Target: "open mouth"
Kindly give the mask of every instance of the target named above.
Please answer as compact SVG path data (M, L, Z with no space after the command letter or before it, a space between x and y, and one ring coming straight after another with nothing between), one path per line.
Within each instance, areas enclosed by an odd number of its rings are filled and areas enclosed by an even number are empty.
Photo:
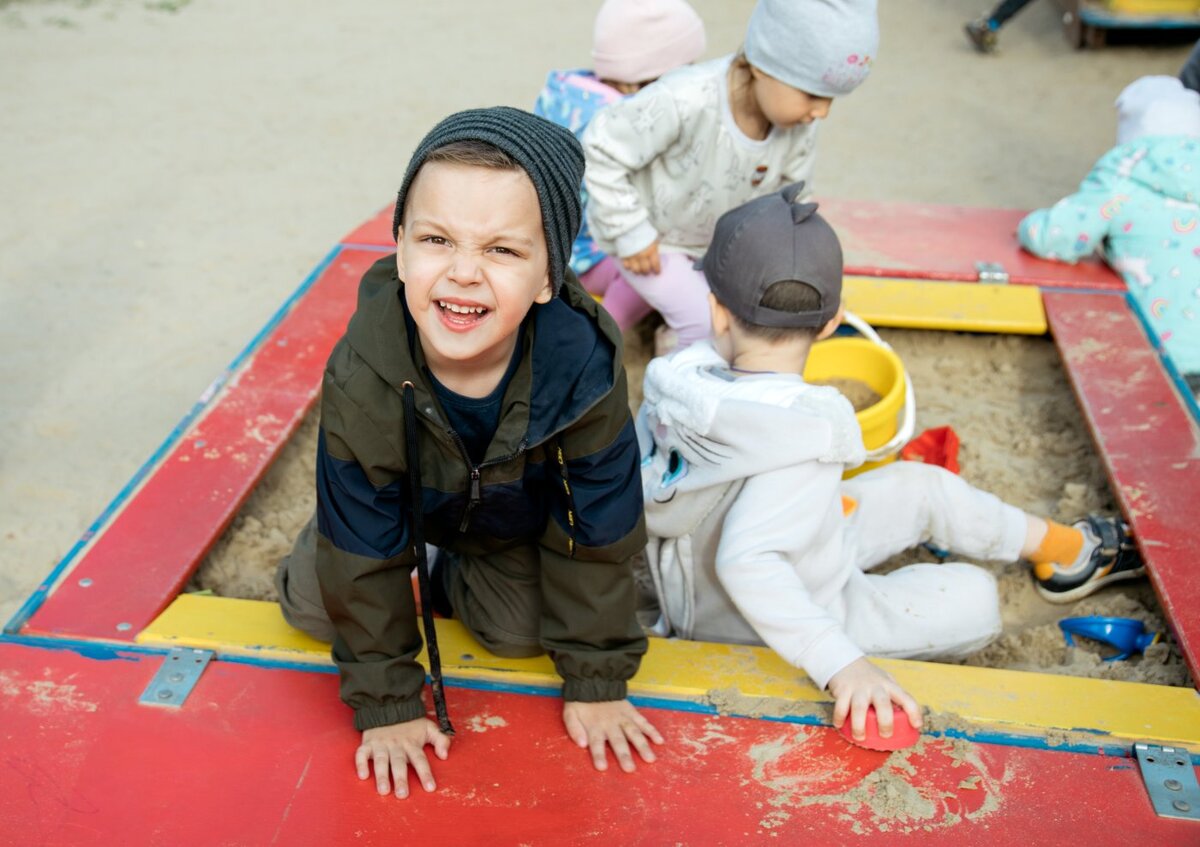
M458 303L442 300L436 301L442 322L454 329L468 329L478 324L488 316L491 310L485 307L477 305Z

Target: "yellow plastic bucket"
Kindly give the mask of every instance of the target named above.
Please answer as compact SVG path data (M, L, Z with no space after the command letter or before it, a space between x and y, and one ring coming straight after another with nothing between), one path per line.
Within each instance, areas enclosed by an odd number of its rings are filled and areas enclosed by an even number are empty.
M853 337L838 337L816 343L811 349L804 372L805 381L818 382L834 379L851 379L867 384L881 399L870 406L857 412L856 417L862 430L864 444L868 452L883 447L896 436L906 397L906 381L902 362L894 351L865 338ZM874 461L870 461L845 473L848 477L896 460L893 453Z

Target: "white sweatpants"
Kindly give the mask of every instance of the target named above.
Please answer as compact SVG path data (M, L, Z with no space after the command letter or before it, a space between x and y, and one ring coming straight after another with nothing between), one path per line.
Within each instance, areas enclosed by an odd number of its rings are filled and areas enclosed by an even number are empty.
M945 550L978 559L1016 562L1026 535L1026 514L989 493L975 489L956 475L937 466L901 461L862 474L843 483L843 492L858 503L847 519L843 550L856 565L842 593L846 633L867 655L921 659L965 655L985 646L999 634L1001 627L998 591L994 577L982 568L964 563L915 564L881 576L866 572L899 553L928 541Z

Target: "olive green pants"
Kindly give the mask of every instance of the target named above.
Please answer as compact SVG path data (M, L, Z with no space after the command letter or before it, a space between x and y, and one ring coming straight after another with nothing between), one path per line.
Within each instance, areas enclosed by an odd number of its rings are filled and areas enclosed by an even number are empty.
M536 656L544 652L540 640L541 591L539 558L536 546L529 544L479 557L441 552L437 577L442 581L455 615L482 645L495 655L512 658ZM305 525L288 556L281 561L276 571L275 582L283 615L289 624L324 642L332 642L335 634L333 625L325 610L316 573L317 532L315 516Z

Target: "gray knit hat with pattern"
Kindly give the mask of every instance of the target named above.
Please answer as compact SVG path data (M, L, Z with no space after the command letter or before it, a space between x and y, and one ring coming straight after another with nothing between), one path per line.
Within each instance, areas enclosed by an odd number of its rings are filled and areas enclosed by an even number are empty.
M476 140L491 144L511 157L524 169L535 187L541 208L543 227L549 254L551 283L556 295L563 283L573 244L581 225L580 189L584 170L584 158L581 146L570 131L548 120L512 107L499 106L458 112L442 120L422 140L411 158L397 198L393 222L394 238L401 223L406 196L416 174L431 152L453 142Z
M847 95L867 78L878 49L879 31L877 16L877 0L759 0L750 18L744 42L744 54L750 64L788 86L816 96L834 98Z

